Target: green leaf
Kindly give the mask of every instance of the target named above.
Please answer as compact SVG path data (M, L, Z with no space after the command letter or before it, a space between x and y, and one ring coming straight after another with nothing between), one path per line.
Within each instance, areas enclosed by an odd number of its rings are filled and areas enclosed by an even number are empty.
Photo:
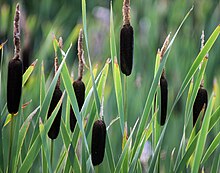
M111 141L110 141L108 132L107 130L106 141L106 153L107 157L110 170L111 173L114 173L115 167L115 163L113 155L113 153L111 145Z
M40 87L40 105L42 108L43 101L45 98L45 92L46 94L45 87L45 79L44 68L44 64L42 61L41 72Z
M33 118L36 114L40 107L37 107L27 118L21 127L19 131L18 142L18 150L15 156L16 165L18 165L20 153L21 153L22 146L24 142L27 132L30 126L30 124Z
M202 165L206 162L211 155L219 145L220 143L220 132L219 132L214 139L211 144L206 151L201 162Z
M114 172L117 173L121 170L123 163L125 159L126 154L128 151L129 146L131 143L132 137L135 130L138 122L139 120L138 118L137 121L136 121L134 126L127 141L125 146L119 159Z
M23 87L29 78L35 67L36 64L38 60L37 58L28 68L25 72L22 77L23 77L22 86Z
M88 40L87 31L86 13L86 1L84 0L82 0L82 15L83 25L83 29L85 37L85 40L87 52L89 63L90 74L92 78L92 82L93 86L94 94L96 106L98 113L99 115L100 113L100 101L98 97L98 94L96 86L95 81L92 70L91 60L89 50Z
M44 152L47 163L48 168L50 173L52 173L52 168L50 159L50 155L49 148L47 144L47 140L44 139L47 139L47 134L45 133L44 126L40 117L39 123L40 135L42 143L42 147ZM52 140L51 142L53 142Z
M101 100L102 94L104 92L107 79L109 69L109 65L110 61L108 60L107 59L105 66L103 68L102 72L98 85L97 90L99 99ZM91 131L92 125L94 121L96 113L92 113L94 112L92 110L94 110L94 106L93 104L92 108L93 109L88 112L89 113L90 111L90 115L87 123L85 133L86 131L86 135L87 137L90 131Z
M116 45L114 32L114 28L113 15L112 3L111 1L111 5L110 22L110 45L111 55L112 65L113 73L114 85L116 97L118 112L118 113L120 117L120 123L122 135L124 132L124 111L123 96L122 89L120 71L117 61Z

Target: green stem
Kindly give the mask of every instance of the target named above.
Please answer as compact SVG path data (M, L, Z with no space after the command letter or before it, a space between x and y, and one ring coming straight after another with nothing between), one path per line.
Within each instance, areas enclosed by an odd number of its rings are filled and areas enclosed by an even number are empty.
M50 155L51 166L52 168L53 162L53 149L54 143L53 145L54 142L51 138L51 157Z
M10 165L11 161L11 153L13 141L13 120L14 114L11 114L11 122L10 133L10 137L9 141L10 139L9 149L8 164L8 171L9 169L8 173L9 172L13 171L11 169L11 163Z
M99 165L98 165L94 167L95 171L95 173L98 173L99 171Z
M124 117L126 123L127 121L127 76L125 76L124 79Z

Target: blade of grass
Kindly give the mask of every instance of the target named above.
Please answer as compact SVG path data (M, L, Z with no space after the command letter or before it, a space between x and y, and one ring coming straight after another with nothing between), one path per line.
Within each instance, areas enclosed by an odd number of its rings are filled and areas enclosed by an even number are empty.
M23 87L29 78L32 73L34 69L36 64L37 64L38 59L36 59L28 68L25 72L22 77L23 77L22 86Z
M206 162L211 155L219 145L220 143L220 132L219 132L214 139L206 151L202 159L201 164L202 165Z
M102 93L104 90L106 83L109 69L109 65L110 61L108 60L107 59L105 66L103 67L103 71L98 84L97 90L99 99L101 100L102 94ZM91 113L87 122L86 128L85 133L86 131L86 135L87 137L90 131L91 131L92 125L94 121L96 113ZM91 107L94 108L94 106ZM89 111L92 112L94 111Z
M98 113L99 115L100 113L100 101L98 97L98 94L94 78L92 70L91 60L89 50L88 40L87 31L86 13L86 1L84 0L82 0L82 15L83 25L83 29L85 37L85 40L87 52L89 63L90 70L90 74L92 78L93 87L95 100L96 106Z
M111 146L111 142L109 138L109 134L107 130L106 141L106 153L108 160L108 162L110 170L111 173L114 173L115 167L115 163L113 155L112 147Z
M215 155L211 170L210 172L213 173L215 173L219 171L219 167L220 163L219 165L220 161L220 158L219 151L215 153Z
M23 144L28 130L30 126L30 124L33 118L36 114L40 107L37 107L27 118L21 127L19 131L18 144L18 150L15 156L16 165L18 165L20 153L21 153L22 147Z
M153 115L153 116L150 121L146 129L145 129L143 134L142 135L141 141L137 150L134 156L133 160L131 160L131 163L129 167L129 173L131 173L135 171L136 165L142 153L144 146L146 142L149 138L151 135L153 131L153 125L156 115L157 117L158 110L158 108Z
M112 6L112 2L111 0L110 9L111 7L110 16L110 47L111 55L112 65L113 73L114 85L116 97L118 112L118 113L120 117L120 125L122 134L123 136L124 130L124 106L123 99L121 79L119 67L117 62L117 58L116 46L114 30L113 12Z
M49 148L47 142L47 140L44 140L47 138L47 134L45 132L44 127L44 123L43 125L42 121L40 117L39 121L40 137L41 137L42 145L42 149L43 149L47 164L48 170L49 168L49 173L52 173L52 166L50 160L50 153Z
M128 148L132 139L133 134L136 128L137 124L139 120L140 119L137 119L132 130L128 139L125 146L119 159L114 172L117 173L121 170L125 157L127 152L128 152Z
M45 87L45 80L44 67L44 63L42 62L41 68L41 72L40 87L40 105L42 108L43 101L45 98L45 92L46 94Z
M21 166L18 171L18 173L24 173L28 172L34 162L40 150L42 143L41 139L40 132L39 132L33 143L28 151L28 152ZM61 98L55 108L48 120L46 120L43 130L41 133L44 132L47 134L57 114L62 103L62 102L65 92L64 92Z

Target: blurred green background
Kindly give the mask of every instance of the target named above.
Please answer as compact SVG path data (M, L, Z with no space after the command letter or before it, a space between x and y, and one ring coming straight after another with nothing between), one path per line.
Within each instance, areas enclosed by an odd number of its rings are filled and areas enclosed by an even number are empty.
M133 126L136 120L142 113L146 99L153 77L154 67L157 50L161 47L166 37L169 33L174 34L181 21L190 8L194 5L194 9L179 33L173 45L166 67L166 74L169 86L169 97L168 112L171 106L183 80L200 49L200 37L203 29L205 32L205 39L207 39L211 33L220 22L220 0L199 0L195 1L189 0L131 0L131 22L134 28L135 35L134 54L134 62L132 75L128 77L128 127ZM13 20L15 5L18 1L21 5L22 9L21 33L22 31L22 48L28 47L29 58L24 60L29 66L37 57L39 60L36 70L23 91L24 103L32 99L32 102L25 111L28 115L39 103L39 90L33 89L37 80L33 75L40 72L40 62L44 60L46 75L49 83L53 75L53 64L54 52L52 43L53 33L58 37L62 36L65 44L63 49L67 50L70 42L74 43L70 54L67 59L69 70L72 70L77 77L77 66L78 66L76 42L79 28L82 23L81 12L81 0L66 0L58 1L50 0L44 1L26 0L20 1L4 0L0 0L0 41L2 42L8 39L8 41L4 48L4 55L1 61L4 66L1 92L0 110L6 102L6 87L7 63L13 54ZM87 1L87 24L90 54L93 66L98 65L99 72L107 60L110 56L109 33L109 14L110 0L94 0L92 1ZM178 148L182 134L183 118L187 93L185 93L175 108L172 116L171 125L165 138L165 142L163 148L164 154L162 157L165 163L161 165L163 170L167 170L169 166L165 161L169 162L170 152L174 147ZM205 75L205 84L210 96L215 76L220 81L220 50L219 48L220 40L219 38L209 54L209 61ZM105 93L105 97L104 114L107 124L117 116L117 109L113 84L112 74L110 71L107 81L107 85ZM114 21L117 47L119 51L119 34L122 23L122 0L113 0ZM121 141L119 122L116 122L111 129L113 152L116 160L119 158ZM89 69L85 69L86 76L84 80L86 85L88 78ZM88 61L87 57L85 52L86 63Z

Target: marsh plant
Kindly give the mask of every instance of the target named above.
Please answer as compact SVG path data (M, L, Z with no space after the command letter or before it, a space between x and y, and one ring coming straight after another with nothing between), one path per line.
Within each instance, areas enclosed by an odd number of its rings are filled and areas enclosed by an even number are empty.
M107 8L99 7L93 10L98 12L94 18L91 7L98 1L91 2L83 0L78 2L72 6L69 0L63 2L63 6L57 1L48 1L31 4L25 1L15 6L11 1L4 0L0 5L0 36L4 33L5 40L0 40L1 59L0 70L0 172L16 173L35 172L84 172L109 172L113 173L154 172L220 172L220 166L220 96L218 68L219 44L220 25L215 23L219 18L219 10L215 10L220 5L218 1L212 6L202 0L204 6L213 10L208 12L200 9L198 4L191 8L188 3L176 2L172 5L164 1L144 1L140 3L128 0L108 2ZM214 21L203 28L196 22L204 19L198 14L198 10L202 11L203 17L212 14L208 21ZM201 49L197 48L201 31ZM36 14L35 5L39 7ZM14 19L11 15L15 9ZM26 59L24 68L22 60ZM83 22L77 24L72 21ZM20 26L24 31L20 33ZM162 26L161 21L165 21Z

